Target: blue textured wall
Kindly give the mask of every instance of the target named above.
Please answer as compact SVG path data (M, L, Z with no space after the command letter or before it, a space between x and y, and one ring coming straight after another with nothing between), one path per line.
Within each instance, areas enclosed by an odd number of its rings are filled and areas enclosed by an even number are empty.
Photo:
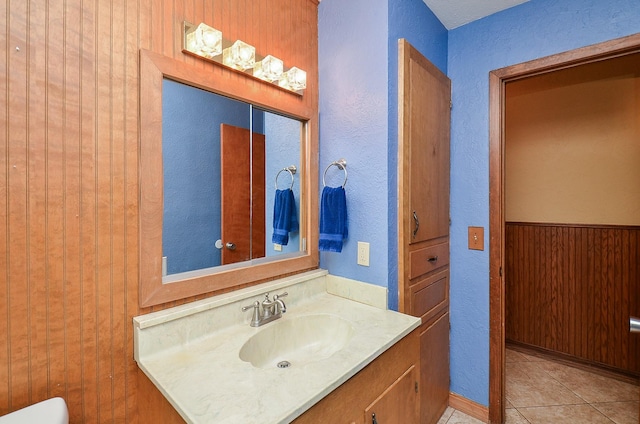
M386 0L323 0L319 6L319 55L320 97L319 101L320 123L320 153L319 157L320 185L322 184L322 174L329 163L340 158L347 159L348 182L346 186L349 234L341 253L320 252L320 266L336 275L368 282L387 287L388 214L387 165L388 100L387 96L388 64L387 39L388 29ZM357 252L357 241L370 242L370 267L363 267L356 264ZM333 166L327 173L327 184L333 186L341 184L343 175Z
M320 253L321 267L328 269L332 274L380 285L389 289L389 308L397 309L397 145L397 40L401 37L407 38L444 71L447 61L447 35L445 29L421 0L323 0L319 6L320 139L320 169L321 175L329 163L341 157L346 158L349 178L346 189L349 214L349 237L341 253ZM357 241L370 242L370 268L356 265ZM339 184L342 176L334 167L326 175L332 178L332 185Z
M453 30L449 32L448 74L453 85L451 202L452 221L451 236L451 391L488 406L489 358L489 251L469 251L467 245L467 226L483 226L488 229L489 221L488 73L495 69L640 32L640 2L636 0L532 0L532 1ZM488 246L488 230L484 245Z

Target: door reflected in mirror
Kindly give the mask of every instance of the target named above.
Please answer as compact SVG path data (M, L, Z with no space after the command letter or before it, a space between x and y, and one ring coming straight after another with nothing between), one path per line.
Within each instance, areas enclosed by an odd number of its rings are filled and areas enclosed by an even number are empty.
M226 267L249 261L266 261L275 256L298 254L302 251L304 236L294 227L288 235L285 245L273 243L275 198L278 190L292 190L295 207L292 211L294 220L300 218L301 191L299 182L301 158L303 126L300 121L264 110L251 105L165 78L163 82L162 111L163 205L163 230L162 235L163 275L174 277L179 274L217 267ZM297 168L299 173L279 172L292 165Z

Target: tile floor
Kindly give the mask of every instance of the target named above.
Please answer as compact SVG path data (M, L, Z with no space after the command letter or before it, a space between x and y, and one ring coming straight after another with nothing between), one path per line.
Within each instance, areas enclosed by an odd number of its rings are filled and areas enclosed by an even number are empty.
M593 423L614 424L639 424L639 386L569 366L565 364L507 348L506 367L506 424L589 424ZM438 424L480 424L480 421L448 407Z
M450 407L448 407L438 422L438 424L482 424L483 422L467 415Z

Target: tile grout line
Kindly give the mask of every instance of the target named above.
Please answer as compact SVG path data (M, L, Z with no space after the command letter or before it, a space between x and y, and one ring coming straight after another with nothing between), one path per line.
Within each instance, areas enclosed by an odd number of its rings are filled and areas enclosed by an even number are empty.
M545 405L522 407L522 409L541 408L550 408L587 405L596 412L598 416L603 416L608 422L616 424L616 421L606 413L594 405L597 404L609 404L630 402L635 403L635 401L611 401L591 402L583 396L569 387L547 370L541 367L535 366L536 369L555 382L572 394L578 399L582 400L582 403L576 403L552 405ZM538 358L533 355L528 355L522 352L512 351L517 354L510 362L514 363L521 362L526 362L530 363L541 362L538 360L533 360L530 358ZM517 413L526 423L531 423L521 410L511 402L510 403ZM540 358L542 362L548 362L569 368L573 368L569 365L553 361L552 359ZM576 373L581 370L576 369ZM531 378L530 374L526 375ZM584 371L590 374L588 371Z

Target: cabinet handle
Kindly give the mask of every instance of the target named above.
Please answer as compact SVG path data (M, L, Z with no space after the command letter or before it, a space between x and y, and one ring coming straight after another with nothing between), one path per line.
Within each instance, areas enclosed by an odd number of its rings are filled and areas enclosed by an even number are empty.
M438 258L438 256L436 256L428 258L428 262L432 263L437 262Z
M416 211L413 211L414 227L413 234L413 238L415 238L419 228L419 222L418 217Z
M378 424L376 417L376 415L374 412L372 415L372 424Z

